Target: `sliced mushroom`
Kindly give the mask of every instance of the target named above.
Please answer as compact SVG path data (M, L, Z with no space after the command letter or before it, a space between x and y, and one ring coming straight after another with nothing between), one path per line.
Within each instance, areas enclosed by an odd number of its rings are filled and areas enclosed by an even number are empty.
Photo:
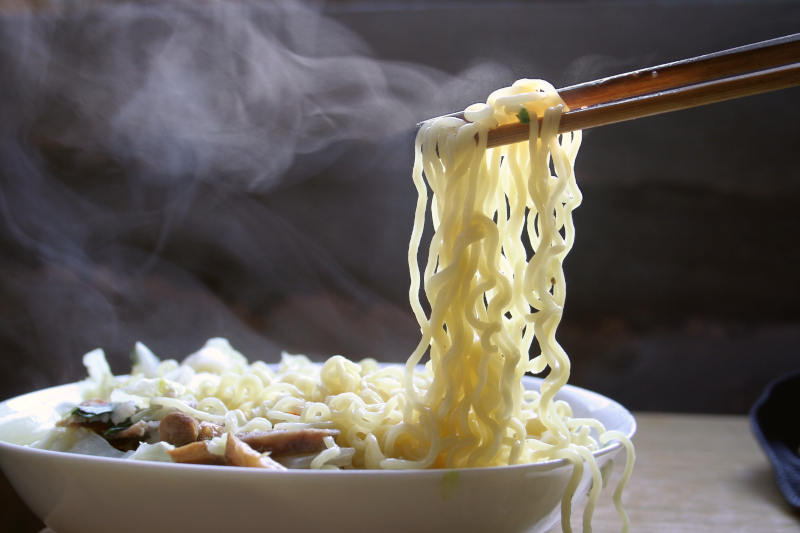
M216 437L221 436L223 432L223 427L217 424L209 422L204 421L199 424L198 436L197 439L200 440L209 440Z
M236 436L257 452L271 452L272 456L292 455L317 452L324 448L324 437L339 435L339 430L321 429L312 428L310 429L286 430L277 430L258 432L241 433Z
M207 441L200 441L181 446L167 452L174 462L181 463L202 464L219 465L224 464L224 458L211 453L208 449Z
M254 450L249 446L231 433L229 433L227 439L225 451L225 460L227 465L232 466L237 466L263 468L275 470L286 470L286 468L273 460L268 455L259 453Z
M186 414L179 411L175 411L164 416L160 422L159 427L159 437L161 441L165 441L176 446L182 446L197 441L199 433L200 427L196 419Z

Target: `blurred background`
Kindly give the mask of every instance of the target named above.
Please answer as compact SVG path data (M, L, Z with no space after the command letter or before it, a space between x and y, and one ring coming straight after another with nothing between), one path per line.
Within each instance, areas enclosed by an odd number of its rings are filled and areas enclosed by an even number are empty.
M225 336L250 359L278 360L283 349L321 359L333 354L403 362L417 341L418 329L408 306L407 248L415 199L410 177L415 122L460 109L521 77L545 78L557 87L792 33L800 27L800 4L793 1L620 1L440 2L434 1L236 2L32 2L0 0L0 395L4 398L84 377L81 354L102 346L116 372L126 372L133 343L139 339L162 357L184 358L213 336ZM610 395L633 410L745 414L767 382L800 366L799 200L800 196L798 88L588 131L576 167L585 202L576 212L577 242L566 262L568 299L559 339L574 361L572 383ZM21 512L11 514L10 531L38 531L38 522ZM17 510L12 491L4 485L3 499Z

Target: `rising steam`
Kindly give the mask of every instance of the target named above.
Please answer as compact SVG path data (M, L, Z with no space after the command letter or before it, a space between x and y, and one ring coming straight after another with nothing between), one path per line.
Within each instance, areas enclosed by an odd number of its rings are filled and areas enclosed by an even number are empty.
M281 348L403 360L416 339L417 329L404 302L408 281L404 257L414 196L409 180L413 124L420 120L470 103L510 76L504 69L480 65L454 79L430 68L377 60L355 34L325 16L322 9L295 2L218 2L172 1L100 4L8 14L0 24L0 247L0 347L6 354L0 371L14 378L8 394L80 376L79 354L98 345L107 348L118 369L125 368L124 353L140 338L164 356L184 356L210 336L225 335L251 356L274 360Z

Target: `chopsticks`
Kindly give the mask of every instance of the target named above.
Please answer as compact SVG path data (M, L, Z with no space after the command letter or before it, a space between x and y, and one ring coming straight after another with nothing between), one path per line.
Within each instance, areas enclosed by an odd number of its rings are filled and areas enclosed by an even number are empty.
M800 33L617 75L559 89L559 94L570 109L562 115L559 132L590 128L699 106L800 85ZM491 147L528 140L529 125L521 122L504 125L489 131L487 145ZM450 115L463 118L463 112Z

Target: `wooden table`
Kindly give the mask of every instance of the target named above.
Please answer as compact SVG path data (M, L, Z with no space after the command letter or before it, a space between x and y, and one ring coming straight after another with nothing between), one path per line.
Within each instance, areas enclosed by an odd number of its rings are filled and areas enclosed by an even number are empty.
M636 467L624 498L631 520L633 532L681 533L736 532L800 533L800 515L794 513L784 501L775 483L769 463L752 435L748 419L742 416L692 415L637 413L638 430L634 440L637 450ZM594 517L593 524L595 533L619 532L621 524L611 501L611 493L622 468L617 464L608 489L604 491ZM572 525L576 532L581 531L581 508L573 514Z

